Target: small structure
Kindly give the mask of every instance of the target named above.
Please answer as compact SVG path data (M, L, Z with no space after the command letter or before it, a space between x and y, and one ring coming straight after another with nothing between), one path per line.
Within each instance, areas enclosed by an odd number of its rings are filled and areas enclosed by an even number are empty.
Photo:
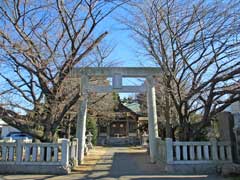
M4 138L5 137L11 132L21 132L19 130L11 126L10 126L0 118L0 138Z
M142 135L142 145L143 147L147 147L148 145L147 140L148 142L148 136L146 132L145 131Z
M138 127L138 114L129 108L128 109L127 104L123 105L119 99L119 104L115 107L114 111L114 119L106 121L106 119L102 119L101 117L98 117L98 143L102 145L106 144L111 145L124 145L128 144L135 145L140 143L140 139Z
M87 147L89 149L93 149L92 138L93 136L90 131L89 131L87 135L86 134L86 139L87 143L86 141Z

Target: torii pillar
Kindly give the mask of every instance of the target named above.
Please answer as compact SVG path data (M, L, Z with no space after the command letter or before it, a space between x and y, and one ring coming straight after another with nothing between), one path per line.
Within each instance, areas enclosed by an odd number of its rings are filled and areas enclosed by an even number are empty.
M158 137L158 126L157 115L156 98L154 82L154 78L152 77L148 77L146 78L147 82L147 96L148 114L148 123L149 139L150 157L150 161L153 163L155 163L157 159L158 150L157 149L157 142L156 138Z
M81 89L82 97L80 101L80 105L79 112L77 119L77 125L76 136L78 139L78 163L81 164L83 163L84 156L84 152L86 137L85 138L86 128L87 110L88 92L87 94L88 78L87 76L82 76L81 79L81 83L80 87Z

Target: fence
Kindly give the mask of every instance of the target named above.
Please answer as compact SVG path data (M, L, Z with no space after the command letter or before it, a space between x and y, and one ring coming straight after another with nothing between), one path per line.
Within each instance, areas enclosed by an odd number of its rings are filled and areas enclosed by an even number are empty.
M19 140L15 142L0 142L0 173L40 173L61 174L65 174L69 172L72 164L70 163L77 162L77 148L78 143L76 138L73 142L70 142L66 139L62 139L55 143L34 143L26 142Z
M185 142L175 141L173 142L171 138L166 138L166 141L164 141L159 138L157 138L158 144L159 160L168 164L192 164L215 163L213 164L220 163L227 163L232 162L232 153L231 146L230 142L219 142L215 140L202 142Z

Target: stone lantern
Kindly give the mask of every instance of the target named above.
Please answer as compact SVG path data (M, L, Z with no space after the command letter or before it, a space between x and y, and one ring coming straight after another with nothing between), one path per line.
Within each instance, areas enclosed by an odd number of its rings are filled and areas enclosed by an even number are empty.
M148 139L148 135L144 130L144 133L142 135L142 146L144 147L148 147L148 141L147 143Z
M90 131L89 131L87 135L86 134L87 144L88 149L93 149L92 140L93 135L92 135Z

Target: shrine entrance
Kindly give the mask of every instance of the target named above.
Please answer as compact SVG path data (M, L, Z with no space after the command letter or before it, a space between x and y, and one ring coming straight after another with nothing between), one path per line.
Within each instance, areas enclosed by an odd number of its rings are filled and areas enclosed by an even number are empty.
M77 128L76 136L78 139L78 155L79 163L81 164L84 158L85 137L86 127L87 109L88 93L92 92L101 93L113 92L120 93L132 93L147 92L148 118L149 141L150 155L150 162L156 162L157 152L157 144L156 139L158 136L157 109L156 111L156 100L154 80L155 77L160 76L160 69L151 67L103 67L99 68L89 67L84 68L74 69L70 75L74 78L80 78L81 95L79 113L78 111ZM93 85L89 84L89 77L97 77L99 76L112 78L112 85L106 86ZM140 86L123 86L123 78L144 78L146 83ZM118 135L125 134L121 130L122 123L116 123L114 129L115 134L119 131Z
M120 122L116 121L118 122L112 122L110 125L110 136L113 137L123 137L127 136L126 125L127 127L127 122Z

